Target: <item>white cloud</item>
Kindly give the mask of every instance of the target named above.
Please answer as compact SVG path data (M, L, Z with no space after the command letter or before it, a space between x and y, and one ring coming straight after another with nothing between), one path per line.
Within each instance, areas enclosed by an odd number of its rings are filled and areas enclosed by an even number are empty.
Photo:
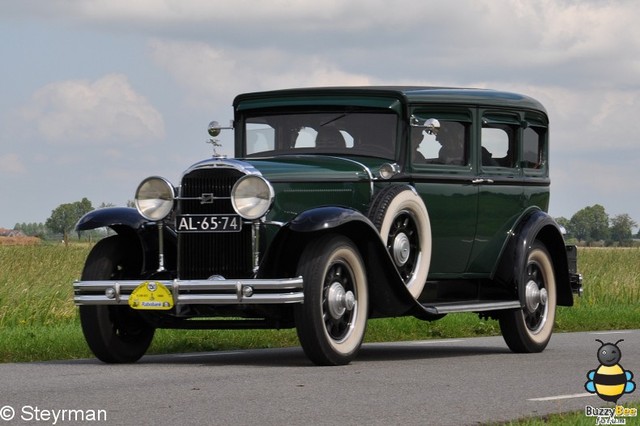
M42 140L53 145L89 145L106 142L119 144L132 142L143 143L164 137L164 124L161 114L142 96L135 92L124 75L111 74L93 82L81 80L73 80L51 83L41 88L34 93L28 103L17 112L25 126L29 126L35 129Z
M388 3L380 0L356 0L348 3L338 0L327 0L320 2L281 0L273 0L268 2L252 0L219 0L212 2L197 0L138 0L134 2L127 0L93 0L89 2L82 0L50 0L43 4L36 0L23 0L19 4L7 6L8 10L16 14L25 13L39 13L43 15L65 16L103 21L136 21L140 23L194 23L203 22L223 24L231 19L252 23L272 24L284 20L314 20L331 18L348 11L359 11L361 16L384 7Z
M156 39L150 43L152 58L172 75L178 83L187 89L192 104L210 104L213 100L225 100L229 105L235 95L243 91L263 90L299 86L338 85L369 85L371 81L366 75L341 71L338 65L313 54L302 54L274 49L243 49L228 50L200 42L163 41Z
M640 64L637 53L640 48L640 27L635 23L640 11L640 1L561 0L462 0L458 1L360 0L293 1L219 0L212 2L197 0L50 0L43 4L30 0L23 0L17 4L4 7L16 14L41 14L52 19L71 21L75 24L146 35L156 39L201 42L225 54L216 64L222 73L231 66L251 78L270 79L269 69L250 59L265 59L258 52L282 53L293 67L287 72L274 68L289 87L309 73L309 68L295 68L296 60L306 60L327 65L327 69L312 70L318 80L322 74L332 78L364 74L374 80L406 78L411 81L447 77L454 82L466 82L473 73L476 80L503 82L527 81L545 85L558 82L567 87L610 87L623 78L631 85L640 86Z
M561 45L564 51L606 47L621 44L620 35L638 34L637 26L632 25L640 8L637 2L630 1L494 0L459 0L454 2L438 0L416 2L412 0L326 0L322 2L282 0L263 1L255 0L219 0L212 2L197 0L94 0L50 0L45 3L35 0L23 0L14 5L2 6L9 12L32 15L40 13L45 16L112 25L133 24L138 30L192 34L197 31L201 39L206 33L220 35L234 27L235 36L285 33L312 34L323 33L356 34L364 32L378 40L394 40L413 31L417 37L404 40L408 44L429 42L429 36L438 33L445 35L453 44L477 45L491 40L514 45L524 40L532 44L519 46L523 52L532 47ZM253 38L254 44L266 43L268 38ZM345 39L342 44L348 45L358 41ZM297 37L289 37L289 45L295 44Z
M6 154L0 154L0 173L8 175L21 175L26 172L26 168L23 162L17 154L11 153Z

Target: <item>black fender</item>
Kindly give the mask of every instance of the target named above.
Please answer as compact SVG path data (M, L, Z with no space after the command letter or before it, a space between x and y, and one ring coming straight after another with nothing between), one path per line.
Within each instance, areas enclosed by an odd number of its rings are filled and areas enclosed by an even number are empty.
M529 250L536 240L540 241L546 248L552 258L557 288L557 304L563 306L573 306L573 295L571 287L568 260L564 239L560 228L553 218L542 210L535 209L526 213L514 228L502 254L494 278L502 282L511 283L515 286L519 299L524 307L525 295L526 258Z
M144 218L135 208L119 207L110 207L93 210L81 217L75 227L76 231L84 231L104 227L108 227L124 238L131 244L137 246L141 252L143 261L141 272L155 270L158 266L158 237L157 224ZM166 267L170 270L175 270L177 246L177 235L171 228L164 226L164 240Z
M113 229L117 232L117 227L126 227L136 231L140 230L149 221L142 216L136 209L123 207L111 207L107 208L103 208L91 211L81 217L76 226L76 231L82 231L94 229L102 227L109 227Z
M351 239L359 250L365 266L369 288L370 306L369 317L377 317L403 315L415 308L416 302L404 284L393 263L376 228L368 218L357 210L345 207L320 207L303 212L282 227L278 232L264 256L259 273L259 277L295 276L299 258L307 243L324 233L335 233L343 235Z

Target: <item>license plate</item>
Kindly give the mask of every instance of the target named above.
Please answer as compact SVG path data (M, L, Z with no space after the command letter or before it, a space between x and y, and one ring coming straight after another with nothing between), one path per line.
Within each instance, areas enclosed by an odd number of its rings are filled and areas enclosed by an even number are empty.
M176 219L176 227L177 232L238 232L242 230L242 219L236 215L179 215Z
M147 282L143 282L135 288L129 297L128 303L131 308L141 310L168 310L172 308L174 304L172 295L169 289L161 283L152 281Z

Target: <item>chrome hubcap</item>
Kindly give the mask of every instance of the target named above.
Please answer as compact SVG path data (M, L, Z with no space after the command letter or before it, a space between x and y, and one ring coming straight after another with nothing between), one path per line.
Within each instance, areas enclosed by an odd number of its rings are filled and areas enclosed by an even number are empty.
M411 248L409 239L405 233L399 233L395 238L393 242L393 248L392 252L395 263L399 266L403 266L409 258L411 253Z
M533 313L537 310L540 305L546 305L548 300L548 294L546 288L539 288L537 283L532 280L527 283L525 291L525 296L526 308L528 312Z
M330 286L327 297L327 302L329 313L333 319L339 319L348 311L352 311L355 306L355 297L353 291L345 291L344 287L340 283L336 282Z
M403 210L397 214L394 218L389 231L386 242L387 249L405 284L409 284L411 281L420 264L421 255L420 238L416 220L413 214L409 211Z

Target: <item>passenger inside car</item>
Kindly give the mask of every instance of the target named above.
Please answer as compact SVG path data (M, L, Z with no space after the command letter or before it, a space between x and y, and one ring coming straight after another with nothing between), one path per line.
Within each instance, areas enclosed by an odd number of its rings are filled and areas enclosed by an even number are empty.
M316 147L319 148L329 149L336 148L345 148L346 146L345 140L339 130L333 127L324 126L320 128L316 137Z
M440 164L459 165L464 165L465 161L464 162L465 129L463 124L458 122L447 122L443 121L439 130L436 135L436 139L441 145L436 162Z

